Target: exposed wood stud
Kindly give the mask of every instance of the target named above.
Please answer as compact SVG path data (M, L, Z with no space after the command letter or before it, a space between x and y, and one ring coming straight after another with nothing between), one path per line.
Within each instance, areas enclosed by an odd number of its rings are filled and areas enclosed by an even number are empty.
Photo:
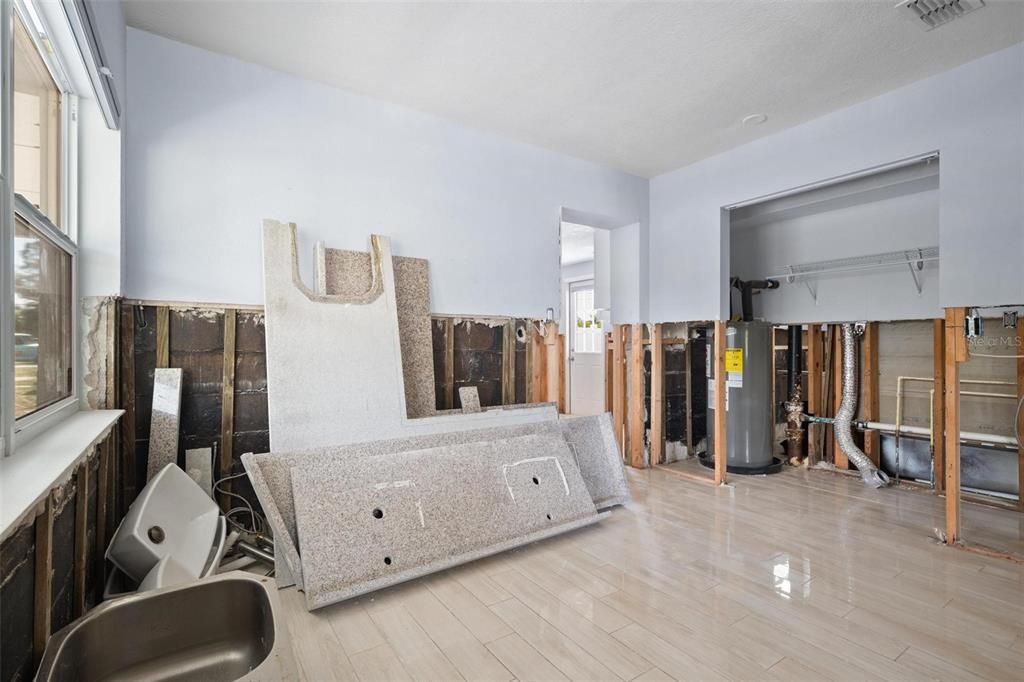
M714 379L715 391L714 402L715 406L714 423L714 481L717 486L726 482L726 474L728 445L727 440L727 415L726 410L727 398L725 357L726 353L726 322L720 321L715 321L714 343Z
M79 467L75 476L76 493L73 568L73 613L76 618L84 614L86 601L86 581L88 554L88 499L90 464L89 458L86 458Z
M603 334L605 343L604 348L604 408L605 412L611 412L613 407L613 372L614 362L613 337L612 333L608 332Z
M231 475L233 456L234 417L234 392L235 384L237 313L235 309L229 308L224 311L224 325L222 398L221 443L219 453L218 470L215 476L215 481ZM227 492L220 492L217 497L223 511L227 511L232 506ZM221 487L229 493L232 489L231 481L226 481Z
M863 360L862 365L862 402L863 418L869 421L880 421L879 368L879 331L878 322L870 322L866 324L862 345ZM880 465L881 450L880 445L880 433L876 430L865 430L864 435L864 452L876 466Z
M534 396L533 377L533 366L534 362L533 351L533 331L534 321L530 319L524 319L524 326L525 336L524 371L525 392L524 401L527 403L535 402Z
M504 323L502 333L502 405L515 404L515 321L510 319Z
M934 396L932 403L932 445L934 464L932 473L935 492L940 494L945 488L945 433L944 429L945 419L945 324L944 319L934 319L933 324L933 360Z
M106 327L107 350L106 365L106 384L102 408L111 409L117 405L118 376L118 359L117 350L119 329L118 328L118 313L120 307L114 299L107 303Z
M842 330L841 325L835 325L833 337L833 379L832 383L833 391L833 417L837 415L842 401L842 379L843 375ZM833 427L832 431L833 463L838 469L845 470L849 468L848 458L839 445Z
M629 429L629 458L631 466L642 469L645 465L644 446L644 379L643 366L644 346L643 342L644 324L638 323L631 326L630 367L630 379L628 415Z
M684 352L685 372L685 402L686 456L694 456L693 423L692 388L692 343L687 341Z
M650 466L660 464L664 458L665 434L665 403L664 350L662 338L663 327L662 323L655 323L651 336L651 391Z
M557 322L546 322L544 326L544 343L546 362L546 401L555 403L561 412L560 387L561 374L559 364L558 342L559 338Z
M97 507L95 537L95 544L96 574L102 583L105 579L103 568L104 564L103 557L107 543L109 499L111 491L110 480L110 470L111 452L114 439L113 431L98 447L97 492Z
M822 371L823 355L821 325L817 323L809 323L807 334L807 391L806 396L809 413L819 416L823 415L822 388ZM808 466L813 466L822 460L821 445L821 424L809 424L807 437L808 445Z
M37 667L40 661L48 639L51 633L51 618L53 539L53 525L54 503L52 491L42 504L42 513L35 518L35 554L33 624L33 645L34 661Z
M136 452L135 377L135 353L134 349L135 317L136 307L124 304L121 308L120 323L120 406L125 412L120 421L120 449L118 460L115 464L117 472L115 489L120 489L120 503L115 511L117 517L123 516L134 499L137 491Z
M444 359L444 367L445 375L444 379L445 409L454 409L454 398L454 320L447 317L444 321L444 350L445 354Z
M612 410L614 431L621 452L625 457L626 449L626 438L624 429L626 400L624 342L626 325L614 325L613 330L613 374L612 378L613 386L613 401Z
M169 308L165 306L160 306L156 308L156 368L165 368L169 367Z
M557 359L558 374L557 381L558 391L557 398L558 410L560 414L567 414L569 409L567 390L566 359L566 338L564 334L558 334L555 354Z
M944 384L945 418L944 422L946 435L945 444L946 544L955 544L959 542L961 533L960 462L960 413L959 409L960 395L959 366L962 357L966 360L966 345L963 335L964 308L947 308L945 320L945 351Z
M1017 396L1018 400L1017 423L1017 434L1024 434L1024 410L1020 406L1020 401L1024 399L1024 318L1018 318L1016 329L1015 347L1017 356ZM1024 513L1024 442L1018 442L1018 508Z
M820 398L820 416L832 416L832 394L835 378L833 373L834 365L833 357L835 329L834 325L825 325L825 330L822 340L822 367L823 377ZM822 425L820 429L820 446L819 453L824 461L833 462L832 450L832 425Z
M546 374L546 357L543 333L538 327L538 323L530 321L530 350L531 362L530 366L531 372L531 386L532 390L530 402L547 402Z

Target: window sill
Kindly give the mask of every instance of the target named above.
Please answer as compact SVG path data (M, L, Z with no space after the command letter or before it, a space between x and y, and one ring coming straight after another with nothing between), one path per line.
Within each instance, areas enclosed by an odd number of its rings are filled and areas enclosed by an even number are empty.
M124 410L87 410L73 414L18 448L10 457L0 459L0 539L4 538L30 516L52 488L68 480L77 466L108 433L122 414Z

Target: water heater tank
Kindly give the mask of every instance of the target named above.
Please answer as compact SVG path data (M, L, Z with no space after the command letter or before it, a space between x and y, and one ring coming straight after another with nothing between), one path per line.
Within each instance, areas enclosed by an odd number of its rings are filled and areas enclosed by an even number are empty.
M741 474L756 474L773 473L781 469L781 462L774 458L774 431L772 365L772 325L762 322L729 322L726 326L726 349L727 472ZM715 395L714 330L710 327L707 346L708 406L708 422L707 453L702 461L707 466L714 466L714 459L718 454L714 439Z

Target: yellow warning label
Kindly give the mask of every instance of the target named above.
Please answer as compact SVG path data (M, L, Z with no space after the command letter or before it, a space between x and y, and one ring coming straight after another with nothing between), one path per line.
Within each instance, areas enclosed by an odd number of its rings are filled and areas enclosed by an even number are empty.
M743 372L743 348L727 348L725 356L725 368L727 372Z

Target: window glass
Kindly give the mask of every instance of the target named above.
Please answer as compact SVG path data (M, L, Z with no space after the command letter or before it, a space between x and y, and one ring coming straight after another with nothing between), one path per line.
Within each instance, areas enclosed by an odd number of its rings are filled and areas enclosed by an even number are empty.
M580 353L591 353L602 352L604 345L602 323L594 308L594 288L573 289L574 333L574 351Z
M72 256L40 234L20 216L16 216L14 253L15 291L15 418L19 418L70 396L72 392Z
M14 31L14 49L13 138L14 146L13 179L14 191L25 197L56 225L62 225L60 188L61 184L61 94L23 22L15 12Z

